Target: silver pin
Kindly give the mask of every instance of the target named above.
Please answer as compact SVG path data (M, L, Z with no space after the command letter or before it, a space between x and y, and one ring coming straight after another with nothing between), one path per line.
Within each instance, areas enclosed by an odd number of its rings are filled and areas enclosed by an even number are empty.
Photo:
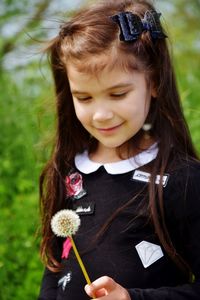
M68 283L71 281L72 277L72 273L71 271L69 272L58 281L58 286L61 286L62 284L62 290L65 291L65 289Z

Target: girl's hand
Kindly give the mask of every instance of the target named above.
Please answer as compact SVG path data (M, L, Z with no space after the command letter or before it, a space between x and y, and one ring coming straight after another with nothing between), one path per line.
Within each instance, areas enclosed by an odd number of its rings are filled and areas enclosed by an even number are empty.
M130 296L127 290L117 283L111 278L107 276L103 276L94 281L91 285L86 285L85 288L86 293L91 297L92 297L99 300L131 300Z

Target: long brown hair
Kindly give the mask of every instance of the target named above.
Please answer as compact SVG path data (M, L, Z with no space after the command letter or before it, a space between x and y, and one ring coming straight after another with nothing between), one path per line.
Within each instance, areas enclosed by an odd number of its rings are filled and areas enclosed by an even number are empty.
M168 254L181 269L188 273L188 266L177 253L172 243L164 220L163 197L162 184L155 186L155 178L157 174L163 175L167 168L175 168L178 160L185 160L197 158L182 110L166 38L153 41L148 31L144 31L138 40L131 43L119 41L119 27L109 17L121 12L130 11L142 18L147 10L155 9L151 2L146 0L104 0L81 10L70 20L63 23L59 34L47 44L46 50L50 55L50 61L55 83L55 91L57 107L57 126L56 139L51 158L45 167L40 178L40 191L42 222L42 232L41 255L46 262L48 267L53 270L58 270L59 265L53 252L56 240L51 230L50 223L52 215L59 210L67 206L66 193L64 182L65 177L72 167L75 155L80 152L91 147L90 136L76 117L69 85L66 66L68 61L73 62L84 72L100 72L108 63L93 64L93 58L102 55L109 56L109 66L117 65L128 70L137 69L146 74L147 82L156 88L156 99L153 99L148 117L153 125L153 135L159 144L159 151L151 172L151 181L149 185L149 214L161 243ZM130 144L131 146L143 135L141 130L136 136L131 139ZM113 216L104 227L101 232L105 231ZM176 162L172 158L176 155ZM120 212L121 208L115 214Z

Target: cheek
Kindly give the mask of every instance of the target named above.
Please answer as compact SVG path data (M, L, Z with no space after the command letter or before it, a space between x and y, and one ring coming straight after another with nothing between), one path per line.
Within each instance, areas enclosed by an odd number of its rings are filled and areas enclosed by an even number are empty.
M147 115L149 110L149 105L147 104L142 104L141 102L137 102L136 100L136 102L129 106L127 106L123 111L121 108L121 113L124 112L124 116L128 118L126 119L136 119L141 118Z
M81 123L87 123L89 118L89 114L87 113L86 108L85 110L82 106L75 103L74 102L74 107L76 115L78 119Z
M146 117L148 114L150 107L151 100L151 96L149 95L146 94L148 93L146 93L142 94L143 95L139 98L137 98L142 100L138 101L138 113L142 114L141 115L141 117L144 116L142 117Z
M150 103L149 99L145 100L144 98L139 97L138 96L137 101L132 102L128 107L130 108L124 112L126 112L125 118L126 117L132 122L137 122L143 124L143 123L147 116L149 111ZM139 98L139 102L138 100Z

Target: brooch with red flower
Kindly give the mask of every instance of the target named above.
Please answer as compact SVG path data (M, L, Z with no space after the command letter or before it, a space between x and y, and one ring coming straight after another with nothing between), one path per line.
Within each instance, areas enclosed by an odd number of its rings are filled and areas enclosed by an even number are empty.
M83 184L82 175L77 172L73 173L69 174L71 175L66 176L65 182L66 186L67 194L68 197L71 197L75 199L79 199L85 195L86 195L86 192L84 188L83 189Z

